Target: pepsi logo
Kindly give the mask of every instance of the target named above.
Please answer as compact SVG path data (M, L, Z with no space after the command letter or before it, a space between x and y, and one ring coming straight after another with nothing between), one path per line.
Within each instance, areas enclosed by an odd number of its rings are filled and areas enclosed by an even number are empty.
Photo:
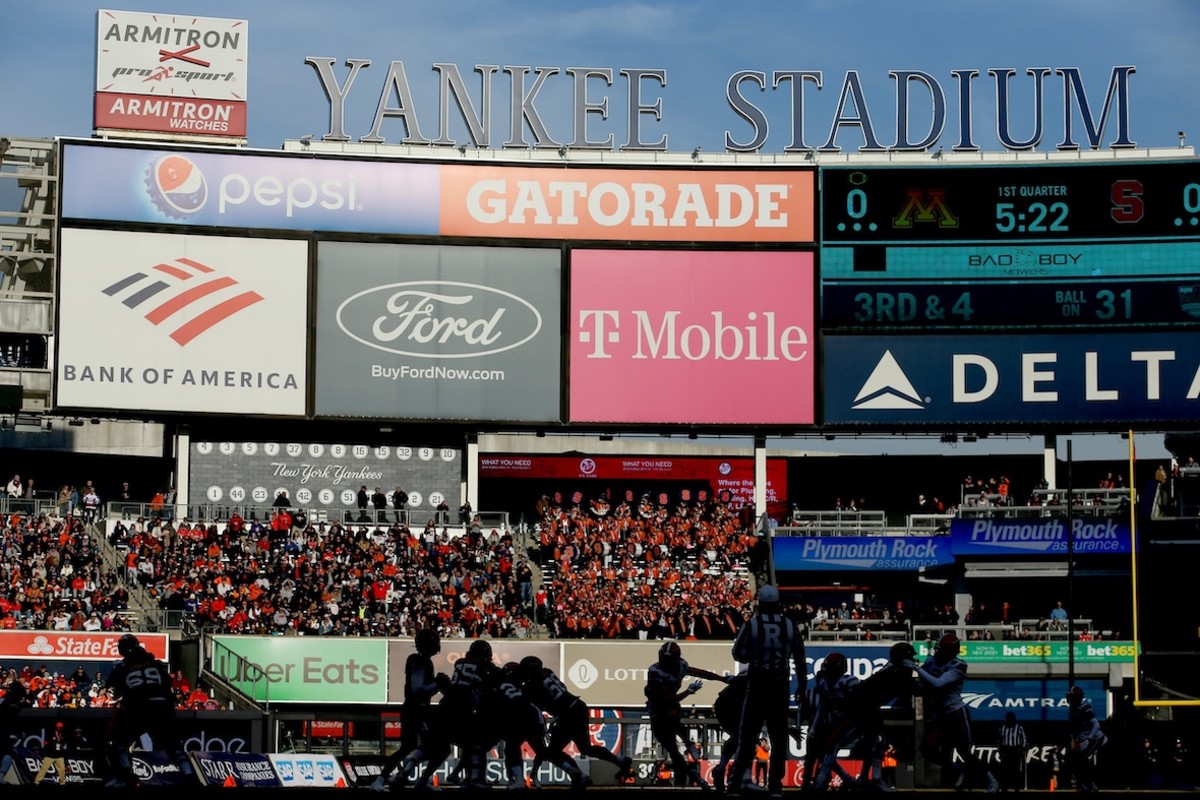
M184 218L202 209L207 201L207 184L203 173L189 158L178 154L170 154L161 157L152 163L147 173L146 184L149 197L153 204L166 215L177 218Z

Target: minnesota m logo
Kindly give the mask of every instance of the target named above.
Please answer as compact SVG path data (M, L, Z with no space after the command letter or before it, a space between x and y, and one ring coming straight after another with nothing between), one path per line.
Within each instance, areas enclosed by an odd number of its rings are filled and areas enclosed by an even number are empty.
M926 191L919 189L911 189L907 191L908 199L898 215L893 220L893 228L910 229L916 223L928 223L937 222L939 228L957 228L959 223L944 201L944 190L939 189Z

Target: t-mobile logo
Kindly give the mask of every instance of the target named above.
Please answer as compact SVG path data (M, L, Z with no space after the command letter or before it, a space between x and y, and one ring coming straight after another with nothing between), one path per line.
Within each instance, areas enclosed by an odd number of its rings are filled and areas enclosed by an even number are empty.
M605 350L605 345L609 343L616 344L620 338L617 328L619 324L619 312L615 310L580 310L580 322L579 341L584 344L593 344L592 352L586 357L590 358L609 359L613 356Z
M634 351L630 357L637 360L652 359L702 361L802 361L809 352L809 337L802 326L778 324L775 311L745 312L745 325L728 324L723 311L714 311L689 324L682 311L651 312L640 310L628 312L633 320ZM592 345L588 359L612 359L613 355L608 348L622 341L622 320L620 311L588 309L579 311L579 343Z

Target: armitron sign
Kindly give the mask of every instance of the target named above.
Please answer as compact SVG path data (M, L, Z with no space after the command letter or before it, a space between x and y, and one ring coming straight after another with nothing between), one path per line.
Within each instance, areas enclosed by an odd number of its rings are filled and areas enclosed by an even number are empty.
M98 130L125 130L177 134L183 137L207 136L246 139L248 25L245 20L101 10L98 14L94 128Z

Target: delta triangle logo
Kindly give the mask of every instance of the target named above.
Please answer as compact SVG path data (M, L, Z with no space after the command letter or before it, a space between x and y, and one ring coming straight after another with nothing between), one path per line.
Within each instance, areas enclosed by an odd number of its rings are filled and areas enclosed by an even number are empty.
M922 399L890 351L887 350L868 377L855 398L852 409L857 410L920 410L925 407Z

